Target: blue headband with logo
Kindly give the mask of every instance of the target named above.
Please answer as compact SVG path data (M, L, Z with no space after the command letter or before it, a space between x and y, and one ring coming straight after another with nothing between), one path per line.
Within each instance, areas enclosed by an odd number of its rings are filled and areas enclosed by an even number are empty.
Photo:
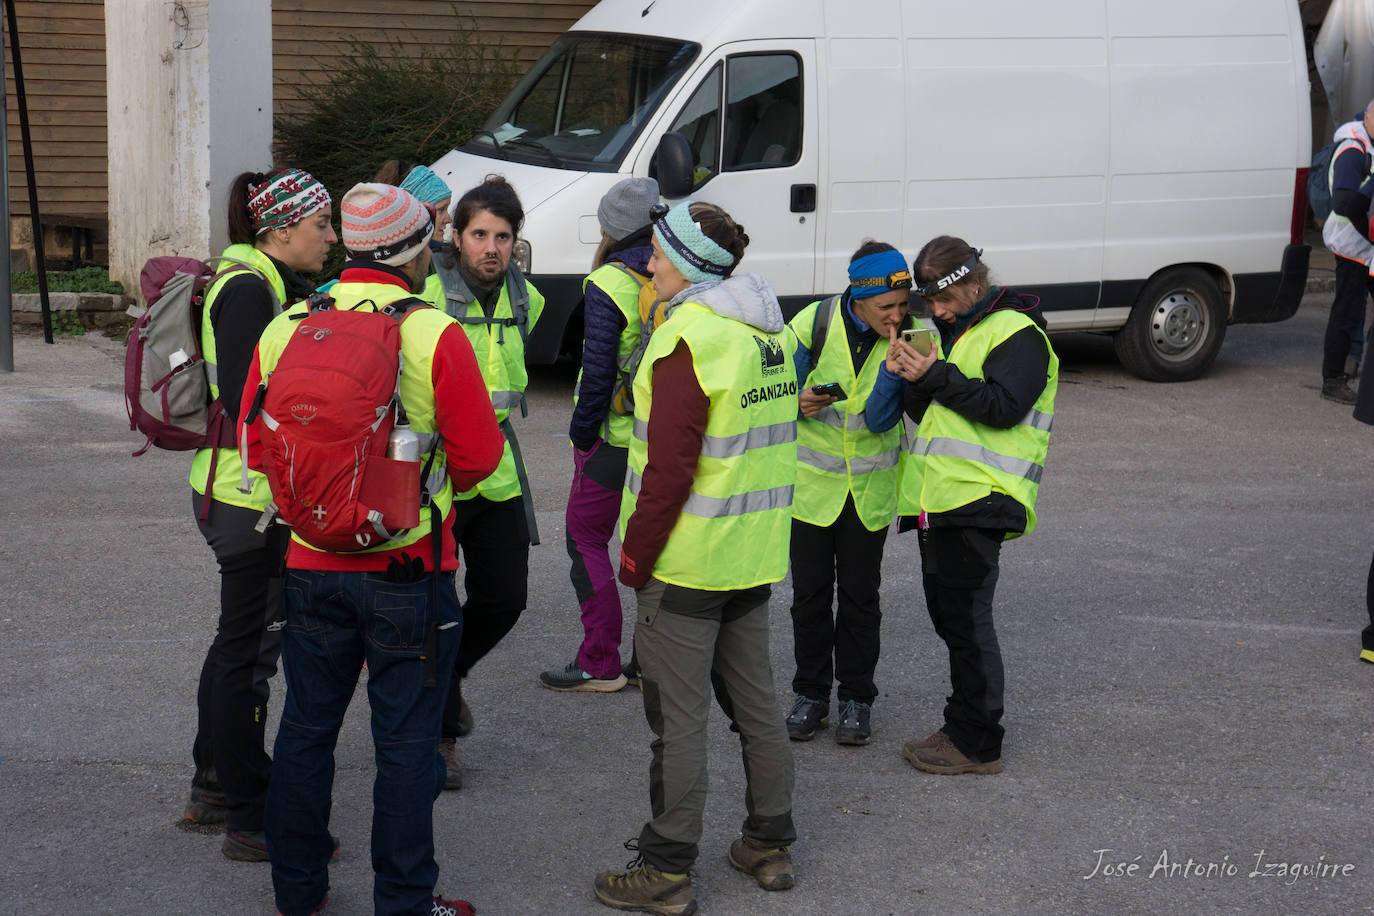
M654 223L654 233L664 254L688 282L695 284L728 276L735 265L735 257L706 235L690 215L689 208L694 201L688 200L674 207Z
M885 250L862 257L850 264L848 270L851 300L862 299L898 289L911 289L913 282L903 255L896 250Z
M421 165L415 165L398 186L408 191L423 203L435 206L452 196L452 191L444 181L428 167Z

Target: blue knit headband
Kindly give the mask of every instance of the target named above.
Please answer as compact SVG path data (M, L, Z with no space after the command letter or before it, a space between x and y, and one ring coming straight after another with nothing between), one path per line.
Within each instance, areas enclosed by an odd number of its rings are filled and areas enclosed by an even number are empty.
M735 264L735 257L703 233L700 227L691 217L689 209L693 201L688 200L676 206L654 224L654 234L664 254L690 284L727 277Z
M423 203L436 206L452 196L452 192L448 185L428 167L421 165L415 165L398 186L408 191Z
M898 289L911 289L912 279L903 255L896 250L885 250L868 255L850 263L848 270L851 299L862 299Z

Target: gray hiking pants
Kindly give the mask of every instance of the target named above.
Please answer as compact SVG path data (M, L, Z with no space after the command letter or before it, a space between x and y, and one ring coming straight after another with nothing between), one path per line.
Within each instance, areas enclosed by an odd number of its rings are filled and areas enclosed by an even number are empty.
M792 844L796 835L792 819L793 763L782 714L777 706L769 655L768 586L719 592L681 588L653 578L639 593L634 645L641 668L645 714L653 733L650 790L653 818L642 829L638 846L646 862L666 872L685 872L697 859L708 785L706 728L713 687L718 703L739 733L746 779L744 835L766 848Z

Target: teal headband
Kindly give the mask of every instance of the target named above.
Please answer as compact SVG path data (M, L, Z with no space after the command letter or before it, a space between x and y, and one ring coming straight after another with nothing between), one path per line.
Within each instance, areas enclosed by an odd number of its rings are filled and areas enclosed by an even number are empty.
M860 299L874 296L898 289L911 289L912 279L903 255L899 251L885 250L862 257L849 265L848 274L850 283L851 299Z
M654 234L664 254L688 282L695 284L728 276L735 264L734 256L703 233L700 227L691 217L689 209L694 202L689 200L674 207L654 224Z
M421 165L415 165L399 185L403 189L408 191L421 202L436 206L453 195L448 185L428 167Z

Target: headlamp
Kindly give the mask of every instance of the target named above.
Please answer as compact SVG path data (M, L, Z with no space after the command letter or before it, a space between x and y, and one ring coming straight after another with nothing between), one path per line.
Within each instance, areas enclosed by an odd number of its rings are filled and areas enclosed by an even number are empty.
M915 287L916 294L928 299L939 295L951 286L965 277L980 263L980 257L984 250L978 248L961 266L944 276Z

